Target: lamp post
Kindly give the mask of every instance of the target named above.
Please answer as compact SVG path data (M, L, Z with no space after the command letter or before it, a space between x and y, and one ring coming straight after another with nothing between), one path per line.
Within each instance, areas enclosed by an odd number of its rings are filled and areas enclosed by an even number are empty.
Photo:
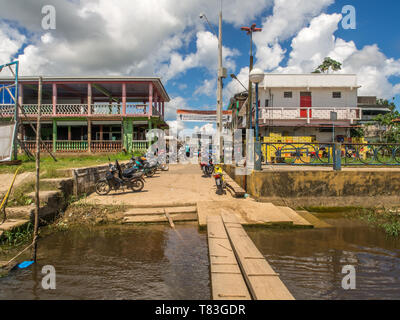
M249 76L251 83L255 83L256 87L256 92L255 125L255 134L256 138L255 151L256 158L255 156L255 170L261 170L261 144L259 140L259 107L258 100L259 92L258 87L260 82L261 83L264 79L265 74L264 73L261 69L256 68L251 71ZM252 113L252 101L250 101L251 105L250 112L251 115Z
M253 42L252 40L253 36L253 32L261 32L262 30L261 28L257 28L256 25L257 24L253 24L249 27L242 27L241 30L247 32L247 35L250 35L250 62L249 71L251 72L253 68ZM245 126L249 129L253 128L252 127L252 118L251 111L252 105L251 107L252 95L252 91L251 89L252 85L250 81L249 83L249 96L248 100L249 102L247 106L246 115L247 125Z
M218 45L218 75L217 98L217 131L219 135L219 154L221 159L223 153L222 138L222 129L223 125L222 120L223 98L222 94L223 82L223 78L226 78L226 69L222 65L222 3L221 5L221 9L219 13L219 22ZM215 35L216 35L215 30L209 22L205 14L203 13L199 15L200 19L205 19Z

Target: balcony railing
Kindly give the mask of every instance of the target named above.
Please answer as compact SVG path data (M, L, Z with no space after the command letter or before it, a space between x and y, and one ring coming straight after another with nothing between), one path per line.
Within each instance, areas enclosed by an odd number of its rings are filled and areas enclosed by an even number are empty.
M360 109L356 108L348 108L318 107L306 108L292 107L270 108L261 108L259 111L259 115L260 121L269 120L306 120L308 124L313 120L325 120L329 121L331 118L331 112L337 112L337 120L349 120L352 124L354 120L361 120L361 114Z
M122 151L122 141L92 141L91 144L91 152L118 152Z
M55 143L55 151L59 153L75 153L88 152L89 150L88 145L89 147L88 141L84 141L78 140L75 141L71 140L57 140ZM121 152L123 147L123 143L121 140L113 141L106 140L100 141L99 139L95 141L91 141L90 146L91 146L90 151L94 153L117 152ZM148 141L142 140L133 140L132 145L133 151L146 152L150 144ZM23 141L25 146L33 155L36 151L36 141L32 140ZM53 151L53 141L47 140L43 141L49 150ZM48 151L42 143L40 149L44 153ZM20 147L20 152L24 152L23 151Z
M139 104L127 103L126 106L125 115L123 112L123 105L116 103L109 104L109 103L97 103L92 105L89 112L88 104L57 104L54 110L52 104L43 104L41 107L41 114L44 116L55 117L53 116L66 117L93 116L126 116L130 117L149 116L149 106L146 104ZM15 110L15 104L0 104L0 117L13 117ZM38 109L38 104L24 104L22 107L25 114L33 117L37 115ZM155 107L152 108L153 116L161 116L161 113L157 111Z

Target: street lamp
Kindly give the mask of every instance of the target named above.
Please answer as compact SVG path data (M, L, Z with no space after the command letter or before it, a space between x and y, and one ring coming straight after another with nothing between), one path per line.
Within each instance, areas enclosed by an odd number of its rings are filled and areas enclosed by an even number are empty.
M237 80L242 86L245 90L247 93L248 91L248 90L244 85L237 77L235 74L231 74L231 76L230 74L231 78Z
M249 34L250 36L250 64L249 68L250 72L252 71L253 67L253 33L256 32L261 32L262 30L261 28L257 28L256 25L257 24L253 24L249 27L241 27L241 30L246 32L248 36ZM247 119L247 123L246 127L250 129L252 128L251 109L250 103L248 103L247 106L246 115ZM252 86L251 82L249 82L249 97L248 101L252 102L252 90L250 90Z
M258 135L259 127L259 120L258 93L258 89L259 83L263 81L264 79L264 73L261 69L255 68L250 73L249 77L251 82L256 84L256 109L255 122L256 138L257 142L259 139ZM252 113L252 108L251 106L250 113ZM252 101L250 101L251 105L252 107Z
M255 161L255 170L261 170L261 144L259 140L259 117L258 90L259 83L261 83L264 79L265 74L264 73L261 69L256 68L251 71L249 76L251 83L255 83L256 85L256 99L255 132L256 137L255 152L256 156ZM250 114L252 114L252 100L248 102L251 103Z

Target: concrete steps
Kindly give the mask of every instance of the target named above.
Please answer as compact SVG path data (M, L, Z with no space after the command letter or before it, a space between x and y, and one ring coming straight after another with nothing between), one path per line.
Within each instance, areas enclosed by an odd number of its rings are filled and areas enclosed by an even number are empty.
M15 207L7 207L6 210L6 214L8 219L31 219L32 215L33 216L35 208L35 205L33 204L29 206Z
M293 225L295 226L307 228L313 228L313 224L308 221L305 219L298 213L292 209L288 207L284 207L278 206L276 207L280 210L293 221Z
M183 206L181 207L169 207L165 208L161 207L151 208L135 208L131 209L124 213L123 224L138 223L169 223L167 216L168 214L174 222L197 221L197 208L194 206Z

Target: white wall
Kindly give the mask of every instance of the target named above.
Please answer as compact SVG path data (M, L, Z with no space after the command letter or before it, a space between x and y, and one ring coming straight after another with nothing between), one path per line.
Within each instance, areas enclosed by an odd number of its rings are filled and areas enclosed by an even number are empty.
M357 89L345 88L309 88L312 96L312 107L325 107L329 108L333 107L338 108L357 108ZM266 89L260 88L259 92L259 96L261 107L265 107L265 100L270 99L270 108L272 99L272 106L277 108L284 107L300 108L300 93L308 91L306 89L292 88L276 88ZM332 92L341 92L341 98L335 100L332 96ZM284 98L284 92L291 91L292 93L292 98Z

